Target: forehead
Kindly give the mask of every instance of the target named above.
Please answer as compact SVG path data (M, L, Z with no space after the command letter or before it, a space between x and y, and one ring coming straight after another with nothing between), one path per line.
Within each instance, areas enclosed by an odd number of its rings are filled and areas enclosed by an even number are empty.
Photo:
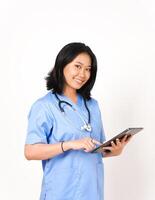
M82 65L89 65L90 67L91 63L91 57L86 53L82 53L78 55L77 55L73 61L74 62L76 62Z

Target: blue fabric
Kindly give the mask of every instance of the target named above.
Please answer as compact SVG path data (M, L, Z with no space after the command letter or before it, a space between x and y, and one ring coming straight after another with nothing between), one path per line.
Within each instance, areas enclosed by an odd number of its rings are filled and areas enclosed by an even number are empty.
M104 174L104 167L101 153L87 153L82 150L69 150L50 159L42 161L43 167L43 178L40 199L41 200L103 200ZM89 109L91 114L91 120L92 132L90 133L79 128L83 125L83 123L78 114L65 104L63 104L65 111L65 117L60 111L58 105L58 101L53 93L51 91L43 97L39 99L32 105L28 118L28 127L26 140L26 144L34 144L39 143L52 144L64 141L80 139L84 137L92 137L97 140L101 142L105 141L105 136L102 124L101 115L98 105L97 101L95 99L91 98L87 103ZM77 104L73 103L70 99L63 95L58 95L61 100L64 100L72 104L72 105L81 115L88 122L88 116L86 108L85 108L83 99L79 94Z

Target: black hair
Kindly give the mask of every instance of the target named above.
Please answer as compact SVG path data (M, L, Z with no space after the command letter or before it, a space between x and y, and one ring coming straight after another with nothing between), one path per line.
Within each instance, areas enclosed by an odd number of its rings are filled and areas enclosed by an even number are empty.
M91 74L89 80L79 89L76 91L80 94L86 99L90 99L91 95L91 89L92 89L96 79L97 67L97 61L96 57L90 48L83 43L77 42L73 42L75 43L70 43L66 45L61 49L56 58L54 68L49 72L47 77L46 78L45 77L47 90L51 90L56 93L61 94L62 94L64 85L64 79L63 70L65 66L74 60L76 56L77 56L81 53L86 53L90 56L91 60Z

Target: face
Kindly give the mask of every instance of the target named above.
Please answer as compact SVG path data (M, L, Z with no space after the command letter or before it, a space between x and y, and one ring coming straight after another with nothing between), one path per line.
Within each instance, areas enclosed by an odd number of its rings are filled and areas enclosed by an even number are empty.
M65 84L64 89L70 89L75 90L79 89L89 80L91 73L91 59L89 55L85 53L81 53L71 62L64 67L64 71L63 72L65 80Z

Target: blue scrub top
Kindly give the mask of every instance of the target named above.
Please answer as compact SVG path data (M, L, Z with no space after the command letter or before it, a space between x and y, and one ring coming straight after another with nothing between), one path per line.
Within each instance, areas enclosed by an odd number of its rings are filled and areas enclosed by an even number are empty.
M88 153L81 150L69 150L50 159L42 161L43 171L43 177L40 198L40 200L103 200L103 188L104 174L102 157L101 153ZM81 126L83 126L83 122L77 113L68 106L66 104L62 104L65 111L65 115L61 112L58 105L58 101L53 93L49 92L43 97L39 99L33 104L29 113L28 120L28 127L27 131L26 144L37 144L35 143L53 144L58 143L62 141L77 140L86 137L91 137L101 142L105 141L105 136L102 124L101 115L98 104L96 100L92 98L87 101L87 105L90 111L91 117L91 123L92 129L91 133L84 130L81 130ZM82 96L78 94L78 100L76 104L71 101L70 99L63 95L58 95L59 99L69 102L75 108L86 121L88 121L88 114L86 109L84 103Z

